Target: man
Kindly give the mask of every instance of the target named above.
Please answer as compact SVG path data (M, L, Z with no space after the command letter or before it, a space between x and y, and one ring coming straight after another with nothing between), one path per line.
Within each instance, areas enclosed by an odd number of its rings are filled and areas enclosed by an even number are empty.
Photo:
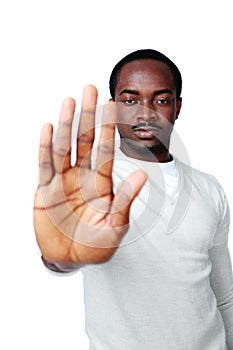
M42 130L40 148L40 173L39 186L35 196L34 227L45 265L53 271L68 272L81 268L84 275L86 326L92 350L146 349L173 350L233 350L233 284L231 262L227 244L229 221L229 211L224 192L213 176L207 175L184 164L170 154L169 149L172 130L181 108L181 76L179 70L170 59L155 50L139 50L128 55L115 66L110 79L111 102L104 107L102 125L94 168L92 164L91 150L93 146L95 123L95 107L97 103L97 89L90 85L84 89L78 134L76 164L71 167L71 127L76 103L71 99L66 99L62 107L59 126L54 144L52 146L52 126L48 123ZM113 136L116 122L120 137L120 148L114 152Z

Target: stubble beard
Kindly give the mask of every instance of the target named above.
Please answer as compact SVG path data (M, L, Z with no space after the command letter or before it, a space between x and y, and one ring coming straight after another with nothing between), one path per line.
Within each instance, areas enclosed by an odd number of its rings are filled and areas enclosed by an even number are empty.
M149 146L143 145L139 145L137 141L133 141L125 138L120 135L121 143L121 145L125 144L126 147L134 152L140 156L144 156L145 157L149 155L152 156L152 154L155 158L157 154L158 155L167 148L165 146L161 141L159 143Z

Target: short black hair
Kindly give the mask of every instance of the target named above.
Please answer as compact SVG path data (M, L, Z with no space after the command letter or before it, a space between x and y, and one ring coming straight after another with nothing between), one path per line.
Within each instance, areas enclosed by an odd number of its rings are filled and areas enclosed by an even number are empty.
M152 49L142 49L133 52L129 54L120 60L115 66L112 71L109 82L110 94L114 101L115 97L115 91L120 70L126 64L133 61L144 59L153 59L164 63L170 68L173 75L176 87L176 96L177 100L180 97L182 88L182 79L181 74L177 66L166 56L160 52Z

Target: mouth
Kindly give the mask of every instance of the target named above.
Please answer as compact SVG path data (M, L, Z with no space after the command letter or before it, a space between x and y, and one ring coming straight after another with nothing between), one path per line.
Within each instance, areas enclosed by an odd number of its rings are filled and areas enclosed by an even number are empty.
M161 127L157 125L149 126L143 126L139 124L139 125L134 126L133 125L132 130L139 138L144 139L153 139L158 133L162 128Z

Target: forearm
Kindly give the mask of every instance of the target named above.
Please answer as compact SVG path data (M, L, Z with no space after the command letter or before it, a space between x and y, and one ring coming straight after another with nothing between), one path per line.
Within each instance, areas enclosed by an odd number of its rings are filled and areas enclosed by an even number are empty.
M226 335L226 340L228 348L228 350L233 350L233 297L231 296L232 297L228 299L230 300L226 300L226 303L218 307L222 317L224 323Z
M210 252L211 262L212 260L211 284L216 297L217 301L218 308L220 312L224 323L226 334L226 339L228 350L233 350L233 284L232 267L230 255L227 245L221 245L212 248Z

